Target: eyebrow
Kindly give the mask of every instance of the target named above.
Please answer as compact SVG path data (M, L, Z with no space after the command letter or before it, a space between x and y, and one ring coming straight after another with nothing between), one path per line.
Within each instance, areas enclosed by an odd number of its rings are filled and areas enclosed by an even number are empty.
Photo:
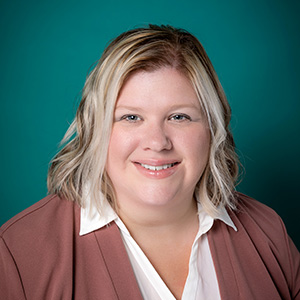
M142 110L138 107L131 106L123 105L118 106L118 104L115 108L115 110L119 109L134 110Z
M193 105L195 104L186 104L172 105L169 107L167 108L170 110L176 110L186 108L190 108L199 110L200 109L201 111L201 105L199 101L199 106ZM115 109L115 110L120 109L129 110L138 111L142 111L144 110L139 107L124 105L117 106L119 105L117 105Z

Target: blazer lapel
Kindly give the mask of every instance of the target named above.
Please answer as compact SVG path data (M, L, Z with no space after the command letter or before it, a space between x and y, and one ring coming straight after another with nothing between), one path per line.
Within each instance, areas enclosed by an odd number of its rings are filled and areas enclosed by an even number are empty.
M236 216L232 213L231 217L234 223L238 227L238 232L236 232L221 221L216 221L213 227L208 233L208 238L214 264L219 285L220 292L222 300L246 300L250 299L263 300L268 299L277 300L281 299L273 279L270 275L270 271L267 267L262 254L258 250L260 247L259 241L254 242ZM267 253L268 249L264 245L263 251ZM269 252L266 256L271 257L273 253ZM262 241L263 245L266 242Z
M215 221L214 225L208 233L208 239L211 252L216 273L220 291L221 299L224 300L230 300L241 299L240 296L239 286L237 284L236 275L234 271L230 256L227 249L226 242L222 229L222 223L219 221Z
M123 300L143 300L130 262L117 225L113 221L108 225L94 232L102 255L111 278L113 286L114 286L118 299Z

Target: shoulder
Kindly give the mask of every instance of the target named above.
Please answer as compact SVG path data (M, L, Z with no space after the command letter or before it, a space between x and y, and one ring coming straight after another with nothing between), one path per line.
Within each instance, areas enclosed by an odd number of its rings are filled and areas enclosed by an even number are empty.
M236 197L238 202L237 209L231 215L234 222L238 229L237 235L238 235L237 241L245 243L247 251L255 250L273 278L279 279L278 286L282 283L283 278L287 281L291 295L300 295L300 253L288 235L284 223L278 214L271 208L243 194L237 193ZM284 277L279 276L282 273Z
M246 215L261 219L266 219L270 217L273 218L279 218L279 216L273 209L266 205L247 195L237 192L236 191L235 196L237 201L237 205L236 214L241 215L239 216L243 217L245 213Z
M234 274L233 278L239 282L240 287L245 286L245 292L249 292L249 297L252 292L259 293L260 297L262 292L266 294L273 291L274 292L274 285L279 290L275 292L276 295L280 293L282 299L290 299L290 294L294 299L296 295L300 295L300 256L297 249L289 237L282 221L278 214L271 208L243 194L236 193L236 209L229 211L229 215L236 227L237 231L232 230L225 224L221 222L217 222L210 234L210 240L214 257L222 267L228 268L228 272L234 268ZM251 291L253 285L258 288ZM272 295L271 299L276 299ZM257 298L252 294L253 298Z
M274 247L278 250L283 248L290 243L290 239L288 235L284 224L281 218L273 209L262 203L250 197L240 193L236 193L237 202L237 206L236 210L229 212L229 214L238 230L239 236L243 236L245 239L249 239L257 245L268 245Z
M1 226L0 231L0 238L10 241L22 240L25 236L28 241L30 237L35 238L39 235L46 235L53 231L62 224L62 222L66 223L69 218L70 222L74 216L74 203L61 198L56 195L49 195L18 214Z
M80 208L73 202L62 199L55 195L50 195L31 206L11 219L0 228L0 294L8 295L17 294L13 299L24 299L19 295L26 294L27 299L43 299L50 298L61 299L60 295L72 294L72 271L75 234L78 230Z
M236 218L243 224L246 226L249 225L253 225L273 228L277 226L282 226L282 221L280 217L273 209L262 203L246 195L237 192L235 195L237 202L237 206L235 211L230 213Z

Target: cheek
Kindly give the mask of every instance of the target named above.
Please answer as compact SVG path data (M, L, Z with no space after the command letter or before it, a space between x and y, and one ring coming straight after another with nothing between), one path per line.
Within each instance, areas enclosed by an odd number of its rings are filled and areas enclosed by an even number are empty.
M200 133L197 138L196 143L197 144L196 147L198 147L198 153L199 153L208 159L210 148L211 139L210 137L210 133L208 129L204 129L203 132Z
M122 130L117 127L118 128L113 128L109 144L108 155L108 162L112 161L111 160L111 159L116 160L124 159L124 158L129 156L132 151L134 150L136 143L133 133L129 134L124 130Z
M210 131L205 128L201 128L201 130L197 130L193 131L185 136L182 141L182 145L184 145L186 153L189 159L189 167L196 173L201 176L203 171L207 164L209 156L210 148Z
M194 155L199 157L199 154L201 154L200 158L204 156L207 157L209 152L210 146L210 134L209 129L202 127L199 129L200 128L195 128L195 129L188 132L180 137L180 142L182 146L186 148L186 151L190 153L190 155Z

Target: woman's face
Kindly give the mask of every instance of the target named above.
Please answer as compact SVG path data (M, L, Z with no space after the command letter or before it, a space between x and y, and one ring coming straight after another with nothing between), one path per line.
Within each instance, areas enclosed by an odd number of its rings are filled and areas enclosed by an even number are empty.
M124 85L117 101L114 116L114 121L110 140L106 170L114 186L118 204L121 206L126 203L136 204L140 206L167 206L177 205L184 201L192 199L195 187L204 170L208 160L210 144L210 134L206 119L202 111L196 94L189 80L177 70L170 68L163 68L150 72L138 72L131 76Z

